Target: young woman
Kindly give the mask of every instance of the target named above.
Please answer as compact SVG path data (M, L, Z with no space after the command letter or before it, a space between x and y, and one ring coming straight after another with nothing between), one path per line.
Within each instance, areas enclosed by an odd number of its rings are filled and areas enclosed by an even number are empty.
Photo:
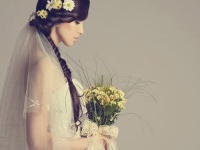
M61 42L69 47L73 45L80 36L84 33L83 24L87 17L90 3L89 0L38 0L36 11L31 17L29 22L23 29L20 34L12 56L5 82L3 88L2 98L0 102L0 149L5 150L91 150L105 150L106 144L103 136L99 136L94 138L81 137L80 131L82 123L81 118L86 112L84 105L84 100L82 96L83 91L83 87L76 79L72 78L72 74L65 60L62 58L57 45Z

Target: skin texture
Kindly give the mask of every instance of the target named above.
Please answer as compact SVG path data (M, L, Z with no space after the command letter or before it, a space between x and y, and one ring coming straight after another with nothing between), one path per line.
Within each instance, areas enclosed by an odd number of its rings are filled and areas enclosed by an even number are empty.
M52 28L51 35L50 35L55 44L56 45L57 45L61 42L65 44L66 46L71 47L77 40L80 36L84 34L83 21L77 22L79 21L72 21L74 22L66 23L61 23L57 25L56 25Z

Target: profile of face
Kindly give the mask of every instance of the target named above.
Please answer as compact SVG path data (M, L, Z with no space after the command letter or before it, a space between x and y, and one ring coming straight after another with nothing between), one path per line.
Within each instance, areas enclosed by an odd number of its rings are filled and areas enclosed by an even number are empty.
M73 21L69 23L65 22L66 23L61 23L55 26L55 34L57 35L55 35L57 39L57 44L61 42L67 46L70 47L75 43L82 34L84 34L83 22L85 21Z
M49 0L51 1L43 0L38 0L36 8L35 17L35 18L30 21L28 25L35 27L39 31L43 33L48 39L53 40L53 41L56 46L61 42L67 46L72 46L84 32L83 26L83 22L87 19L89 10L90 2L90 0L72 0L68 1L62 0Z

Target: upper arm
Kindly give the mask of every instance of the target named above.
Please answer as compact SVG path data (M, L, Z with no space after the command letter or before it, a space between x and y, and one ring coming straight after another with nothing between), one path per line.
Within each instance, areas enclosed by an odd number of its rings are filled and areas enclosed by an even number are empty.
M48 131L49 113L49 105L52 97L53 83L53 77L54 73L53 72L54 70L52 66L50 61L47 59L42 59L29 67L29 71L27 84L26 95L26 124L27 142L28 146L32 148L40 149L44 150L48 149L48 150L52 148L51 143L52 145L51 139L51 135Z

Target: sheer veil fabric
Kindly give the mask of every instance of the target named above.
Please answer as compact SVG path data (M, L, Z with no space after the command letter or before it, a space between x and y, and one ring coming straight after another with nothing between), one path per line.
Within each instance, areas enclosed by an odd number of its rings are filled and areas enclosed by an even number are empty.
M48 131L51 133L53 142L53 150L69 150L70 146L68 141L80 137L79 132L75 132L75 128L71 98L68 85L64 76L62 69L52 48L45 36L34 28L26 24L19 34L10 62L6 78L4 81L2 96L0 102L0 150L28 150L26 142L26 115L29 113L36 113L41 110L47 111L49 115L48 124ZM83 93L83 87L76 79L72 79L80 95ZM81 98L83 112L86 113L83 98Z

